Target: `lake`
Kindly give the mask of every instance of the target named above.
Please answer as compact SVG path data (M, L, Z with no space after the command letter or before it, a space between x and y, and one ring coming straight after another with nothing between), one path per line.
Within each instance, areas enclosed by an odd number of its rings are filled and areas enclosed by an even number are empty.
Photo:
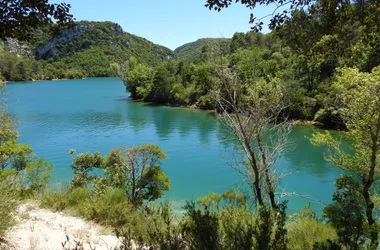
M168 154L168 159L163 162L163 169L170 178L172 191L166 193L165 198L173 202L175 209L180 210L185 200L196 199L213 191L222 192L235 186L242 186L242 177L223 160L230 151L232 142L225 140L225 133L212 114L205 111L151 105L130 100L120 79L116 78L89 78L81 80L64 80L23 83L9 83L6 88L10 105L9 112L16 117L19 124L17 128L20 134L19 141L29 144L33 147L37 155L54 164L52 179L52 185L65 184L69 183L72 176L70 165L71 157L68 153L69 149L75 149L77 153L98 151L105 154L115 147L139 145L146 143L158 144ZM296 126L290 135L290 141L293 145L292 149L284 153L276 168L286 174L280 185L288 192L297 192L296 196L289 197L289 211L296 211L310 202L320 215L323 206L312 200L299 197L299 195L312 197L325 203L329 203L335 189L333 183L342 171L324 161L323 156L324 148L312 146L308 139L316 129L310 126Z

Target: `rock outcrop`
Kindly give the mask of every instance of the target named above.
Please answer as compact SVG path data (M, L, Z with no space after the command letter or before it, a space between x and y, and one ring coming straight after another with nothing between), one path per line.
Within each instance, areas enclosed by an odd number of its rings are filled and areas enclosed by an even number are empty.
M59 37L56 37L50 40L44 44L36 48L35 53L35 58L38 60L44 58L48 58L54 55L59 52L58 48L57 47L58 44L63 44L68 42L74 38L79 36L85 32L91 29L91 27L86 25L78 25L71 29L65 30L64 30Z
M2 41L0 41L4 46L6 50L7 51L11 53L15 54L21 57L25 57L27 58L32 57L32 53L30 48L25 43L21 42L16 39L12 38L7 38L6 40Z

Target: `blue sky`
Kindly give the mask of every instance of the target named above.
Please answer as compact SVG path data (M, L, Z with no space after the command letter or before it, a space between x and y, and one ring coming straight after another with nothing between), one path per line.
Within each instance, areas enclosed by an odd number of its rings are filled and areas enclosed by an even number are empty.
M102 0L66 0L65 2L72 5L71 12L77 20L106 21L112 21L120 24L125 31L145 38L155 43L174 49L182 44L194 41L200 38L211 37L231 37L236 32L246 32L250 30L249 17L251 10L240 4L235 4L220 12L212 11L205 7L206 0L163 0L159 1L153 0ZM254 14L259 17L267 15L272 9L264 6L255 9Z

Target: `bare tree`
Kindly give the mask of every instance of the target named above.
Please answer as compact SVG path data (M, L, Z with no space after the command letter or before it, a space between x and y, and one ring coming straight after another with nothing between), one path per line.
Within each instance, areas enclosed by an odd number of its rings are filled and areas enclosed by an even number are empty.
M279 180L279 176L274 168L282 152L287 149L288 143L288 135L291 131L292 125L283 115L283 111L289 106L282 88L278 81L274 79L269 82L259 81L253 86L249 86L239 82L237 75L232 68L225 65L221 65L218 71L219 77L221 80L221 89L216 92L217 108L217 112L219 119L224 125L238 145L238 149L233 152L234 156L230 165L245 177L245 179L252 188L257 203L262 206L269 204L272 209L278 210L278 201L276 200L275 193Z

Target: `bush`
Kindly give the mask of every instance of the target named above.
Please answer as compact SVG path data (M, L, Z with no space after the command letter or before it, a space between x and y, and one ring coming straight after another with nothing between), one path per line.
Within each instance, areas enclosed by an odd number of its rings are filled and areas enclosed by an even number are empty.
M104 194L94 196L90 199L85 202L80 204L76 209L81 216L88 220L93 221L102 225L116 227L120 226L121 224L125 224L128 220L127 216L130 216L132 210L129 202L128 197L123 190L117 189L110 189L105 190Z
M224 247L223 249L252 249L254 242L253 232L254 226L254 218L252 213L246 209L246 206L237 207L229 205L224 209L219 212L220 221L219 219L220 226L220 230L223 237L221 237L222 243Z
M314 219L308 218L303 218L290 223L289 223L287 227L288 231L288 248L296 250L313 249L313 245L319 242L324 242L330 240L337 240L337 235L335 229L329 224L324 223Z
M76 210L81 206L90 200L90 190L86 188L76 188L72 189L68 189L52 191L46 193L40 196L40 206L46 208L50 209L54 211L62 211L67 209Z
M153 249L170 250L183 249L187 249L187 245L182 236L181 231L181 226L177 223L174 222L175 217L171 206L169 202L163 202L159 206L151 205L147 212L148 218L147 233L149 237L148 243Z
M16 209L17 205L17 196L14 190L10 189L7 183L3 181L0 181L0 235L0 239L1 239L9 228L14 224L13 215Z
M203 209L197 209L195 202L188 202L185 207L186 211L186 217L183 226L184 235L189 242L192 249L206 250L211 249L221 249L220 242L220 236L218 233L219 222L217 214L211 211L207 208Z
M310 208L310 204L309 204L297 213L289 216L289 222L291 222L287 225L288 233L288 248L296 250L300 249L313 249L314 246L317 249L324 249L329 246L330 242L337 240L337 234L335 229L329 224L327 224L318 219L315 211Z

